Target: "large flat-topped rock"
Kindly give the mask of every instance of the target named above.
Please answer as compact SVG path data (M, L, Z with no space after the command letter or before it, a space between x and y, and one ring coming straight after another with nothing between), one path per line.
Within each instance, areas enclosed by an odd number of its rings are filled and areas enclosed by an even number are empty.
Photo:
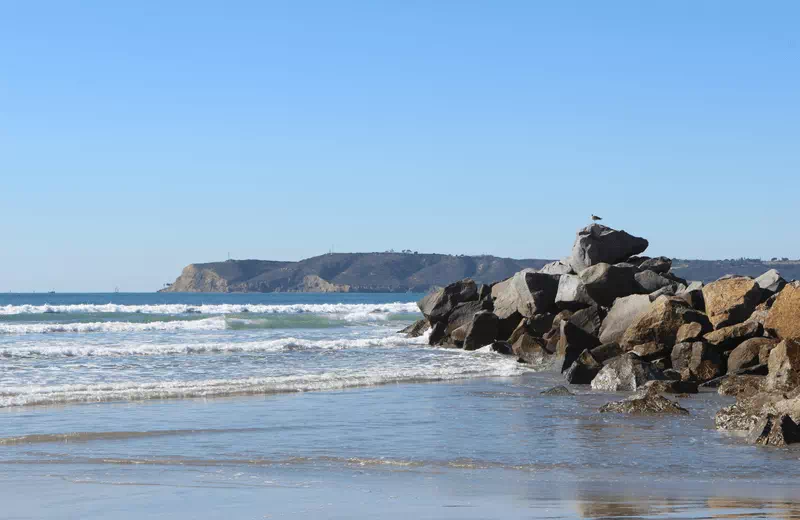
M649 245L646 239L631 235L623 230L615 230L599 224L593 224L578 231L571 256L568 260L573 270L578 273L583 270L599 263L615 264L645 251Z

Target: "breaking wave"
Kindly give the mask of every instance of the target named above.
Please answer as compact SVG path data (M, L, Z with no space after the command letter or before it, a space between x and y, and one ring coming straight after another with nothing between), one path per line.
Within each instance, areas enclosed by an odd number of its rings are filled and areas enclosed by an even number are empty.
M258 304L203 304L199 305L181 304L156 304L134 305L112 304L28 305L12 305L0 306L0 315L33 314L49 314L72 313L80 314L97 313L136 313L159 314L209 314L213 315L250 313L261 314L298 314L302 313L333 314L348 316L359 316L373 314L419 313L415 302L395 302L379 304L348 304L342 303L320 304L292 304L280 305Z
M165 399L215 397L331 390L400 383L445 381L475 377L502 376L513 376L524 372L526 368L512 360L482 349L473 353L464 353L464 363L452 363L445 366L433 363L404 368L398 367L375 367L363 372L353 369L313 374L190 381L172 381L141 383L135 382L51 385L47 386L31 385L0 388L0 408L23 406Z
M0 323L0 334L31 334L109 332L146 332L153 331L170 332L187 330L200 331L225 330L226 326L226 320L220 316L206 319L196 320L155 321L143 323L111 321L104 322L52 323Z

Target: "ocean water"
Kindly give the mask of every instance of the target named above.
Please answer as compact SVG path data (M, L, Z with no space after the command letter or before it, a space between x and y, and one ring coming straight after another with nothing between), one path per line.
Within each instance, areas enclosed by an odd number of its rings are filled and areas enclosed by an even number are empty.
M0 296L0 518L408 518L727 518L800 517L800 450L755 447L713 428L713 413L732 400L709 392L681 399L691 416L635 418L597 412L603 403L624 397L577 388L573 397L545 397L539 392L563 381L554 374L533 372L511 359L484 349L474 352L427 347L423 338L411 340L395 333L419 317L415 302L421 295L373 294L43 294Z

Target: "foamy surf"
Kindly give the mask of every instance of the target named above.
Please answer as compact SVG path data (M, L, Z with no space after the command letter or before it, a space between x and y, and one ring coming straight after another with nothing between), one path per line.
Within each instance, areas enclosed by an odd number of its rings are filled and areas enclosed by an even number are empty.
M143 332L158 331L163 332L188 331L201 331L224 330L227 322L221 317L213 317L207 319L195 320L157 321L143 323L110 321L106 322L71 323L0 323L0 334L37 334L60 333L119 332Z
M10 305L0 306L0 315L72 313L82 314L95 313L137 313L160 314L181 314L192 313L217 315L249 313L264 314L296 314L303 313L332 314L356 317L373 314L419 313L418 306L413 302L395 302L393 303L364 304L329 303L325 304L287 304L281 305L259 304L155 304L129 305L109 303L103 304L35 305Z
M218 397L332 390L400 383L414 383L444 381L476 377L507 377L523 373L526 369L511 359L485 352L464 353L460 363L441 364L435 363L411 367L373 367L364 373L353 369L310 374L268 377L254 377L238 379L217 379L193 381L165 381L144 383L132 382L38 386L34 385L0 388L0 408L25 406L164 399Z

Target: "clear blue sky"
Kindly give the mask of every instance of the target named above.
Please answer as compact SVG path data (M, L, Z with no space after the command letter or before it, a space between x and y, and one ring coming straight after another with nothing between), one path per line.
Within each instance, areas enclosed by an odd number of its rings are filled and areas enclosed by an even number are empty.
M649 238L652 254L694 258L800 256L800 2L662 2L410 1L52 2L0 0L0 290L148 291L172 280L187 263L236 258L299 259L328 251L374 251L409 248L425 252L484 253L516 257L558 258L569 253L575 232L595 212L608 224Z

